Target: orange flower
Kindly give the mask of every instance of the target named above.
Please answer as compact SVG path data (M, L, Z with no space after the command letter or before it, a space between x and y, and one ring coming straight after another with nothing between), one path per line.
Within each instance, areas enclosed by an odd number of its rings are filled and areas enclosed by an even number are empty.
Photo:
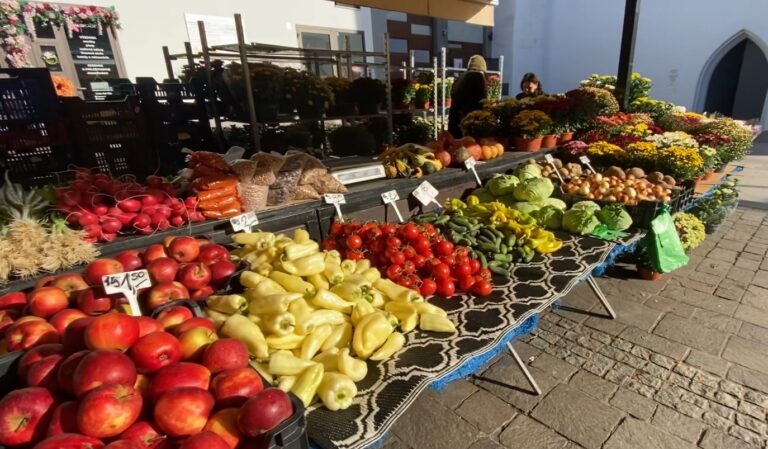
M76 89L74 84L67 78L63 76L57 75L51 75L51 76L56 92L58 96L76 96Z

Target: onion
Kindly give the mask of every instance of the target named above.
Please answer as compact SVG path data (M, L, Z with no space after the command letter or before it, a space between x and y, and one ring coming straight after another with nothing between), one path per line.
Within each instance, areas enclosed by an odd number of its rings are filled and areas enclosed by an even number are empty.
M607 193L608 191L609 190L605 187L601 187L598 189L598 193L601 195L603 195Z
M590 190L588 186L586 184L579 189L579 194L584 195L586 195L590 193Z
M588 195L587 193L587 198L590 199L595 199L595 195L591 193L589 193Z
M633 198L633 199L637 197L637 193L636 189L632 187L628 187L625 191L629 198Z
M603 178L602 174L598 173L597 172L594 176L594 180L599 182L603 180Z
M616 202L617 200L616 196L612 195L610 195L604 198L606 199L604 200L612 202Z

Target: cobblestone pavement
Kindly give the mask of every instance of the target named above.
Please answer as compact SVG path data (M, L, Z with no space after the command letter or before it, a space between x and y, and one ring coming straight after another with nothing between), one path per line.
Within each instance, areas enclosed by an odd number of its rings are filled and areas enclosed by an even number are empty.
M689 265L657 282L636 280L634 270L620 268L597 280L619 316L609 320L588 286L581 285L565 298L560 308L544 314L536 331L514 344L542 389L542 396L533 396L522 374L508 354L498 357L474 377L454 382L440 392L427 389L393 427L383 448L442 449L625 449L768 449L766 414L768 407L768 258L768 212L740 207L719 230L692 254Z

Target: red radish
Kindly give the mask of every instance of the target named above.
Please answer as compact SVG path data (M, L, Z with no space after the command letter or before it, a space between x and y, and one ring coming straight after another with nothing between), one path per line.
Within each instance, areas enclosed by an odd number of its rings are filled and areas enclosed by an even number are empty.
M74 206L79 204L81 200L81 193L78 191L70 190L65 192L62 198L62 200L66 205L70 206Z
M88 190L90 186L90 184L85 180L76 180L71 183L70 188L71 189L77 191L83 192Z
M94 182L103 181L110 181L110 177L106 174L102 173L98 173L94 175L93 174L93 178Z
M151 175L146 178L146 182L148 186L157 188L161 186L164 182L162 178L158 176L152 175Z
M171 208L166 205L161 205L157 207L157 212L155 212L161 214L166 218L170 218L172 212Z
M83 229L87 236L99 238L101 236L102 232L102 227L97 224L90 224L83 227Z
M154 233L155 231L154 229L148 226L144 227L138 227L134 226L135 228L140 234L145 235L149 235Z
M103 205L97 205L93 207L93 211L96 215L101 216L102 216L106 215L109 209L107 206Z
M134 213L126 213L116 216L116 217L121 223L124 226L129 226L138 214Z
M85 228L89 225L97 225L99 222L99 217L89 212L81 212L78 220L78 224L84 228Z
M138 229L143 228L148 228L151 224L152 221L150 216L143 213L137 215L134 219L132 223L133 227Z
M187 197L184 201L184 203L187 209L195 209L197 206L198 202L198 198L195 196L189 196L191 197Z
M162 187L163 191L168 195L172 196L173 197L178 197L178 193L174 187L170 184L164 184Z
M76 211L77 212L73 212L69 213L66 217L66 220L71 224L79 224L79 219L80 219L82 215L81 213ZM62 209L61 207L57 205L57 208L61 210Z
M102 220L101 224L102 228L105 233L117 233L121 229L123 225L119 219L110 217L107 217Z
M121 201L116 204L123 212L137 212L142 209L142 204L139 200L129 198Z
M141 202L143 207L146 208L150 206L156 206L158 203L157 199L154 196L148 195L141 197Z
M101 235L101 239L106 242L110 242L114 240L117 236L117 234L115 233L104 233L104 231Z
M183 225L185 221L183 217L176 215L178 216L173 216L170 220L170 224L175 227L178 227Z
M109 192L112 186L112 184L110 181L102 179L95 179L93 183L94 186L101 192Z

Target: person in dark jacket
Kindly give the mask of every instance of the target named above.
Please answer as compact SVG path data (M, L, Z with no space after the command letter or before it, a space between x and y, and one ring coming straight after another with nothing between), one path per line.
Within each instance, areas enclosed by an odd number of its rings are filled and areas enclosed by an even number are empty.
M524 75L521 81L520 86L521 91L516 97L516 99L520 100L525 98L534 97L542 95L545 95L542 88L542 85L536 74L528 72Z
M449 113L449 132L456 138L462 137L462 133L459 125L462 119L471 112L482 109L481 101L487 98L487 90L485 74L487 70L487 64L483 57L479 55L474 55L469 59L467 70L454 84L451 93L452 104Z

